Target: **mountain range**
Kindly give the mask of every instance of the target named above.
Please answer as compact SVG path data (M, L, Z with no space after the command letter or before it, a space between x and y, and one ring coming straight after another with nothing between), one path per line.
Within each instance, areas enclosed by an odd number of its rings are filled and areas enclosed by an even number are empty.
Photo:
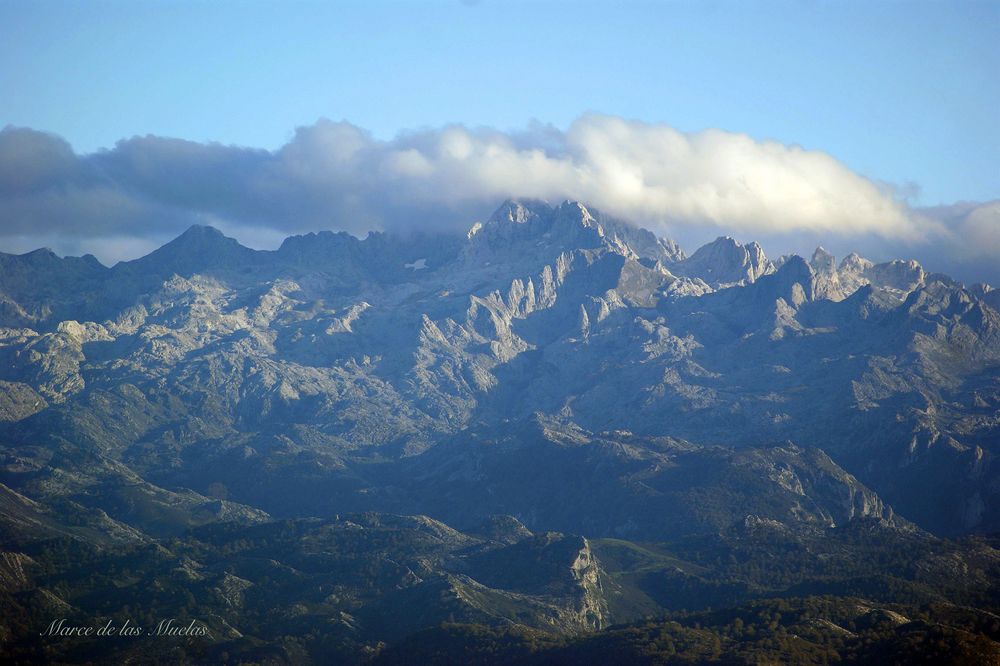
M826 251L769 259L760 245L723 236L687 255L676 243L576 202L507 201L464 235L315 233L287 238L277 251L252 250L210 227L196 226L145 257L106 268L91 256L61 258L47 250L0 256L0 532L3 650L16 659L145 658L135 646L91 642L72 647L46 644L8 617L99 616L161 612L200 617L213 628L213 640L193 647L161 644L159 658L214 659L224 653L269 664L325 659L398 663L401 646L447 661L452 646L502 642L510 659L577 660L623 638L608 626L659 618L704 658L755 658L723 617L691 615L773 599L799 599L794 624L763 622L774 637L801 633L817 594L837 597L814 626L816 655L836 643L845 658L872 658L875 643L891 653L944 626L959 653L997 655L1000 578L1000 464L1000 292L984 284L969 286L905 260L875 263L852 253L839 262Z

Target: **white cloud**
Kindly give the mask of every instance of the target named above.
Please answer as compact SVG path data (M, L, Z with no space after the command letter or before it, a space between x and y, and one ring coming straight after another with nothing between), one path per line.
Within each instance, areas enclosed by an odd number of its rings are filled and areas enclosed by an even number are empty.
M390 229L413 221L395 219L391 213L409 202L437 205L453 210L473 212L475 205L491 205L508 196L583 200L607 212L651 225L707 225L744 232L821 231L833 234L873 234L898 240L916 241L937 230L934 224L913 214L889 192L851 170L826 153L716 130L685 134L665 125L647 124L608 116L588 115L577 120L566 132L510 135L455 126L441 130L402 136L389 142L377 142L348 124L324 122L303 130L280 152L285 170L275 175L299 185L321 188L333 198L343 198L348 186L364 210L358 215Z
M971 260L992 259L1000 260L1000 201L994 201L975 207L962 221L958 230L958 235L967 241L963 244L963 250Z
M889 188L855 173L827 153L719 130L683 133L663 124L650 124L602 115L584 115L564 131L541 125L516 134L457 126L402 134L382 142L354 124L323 120L298 130L288 143L275 152L147 136L123 140L110 150L78 157L60 137L7 127L0 135L0 247L11 247L10 239L30 235L70 239L55 246L88 246L100 238L117 238L115 246L125 250L121 238L145 239L178 233L192 223L208 220L237 234L251 229L257 242L315 229L342 229L361 235L372 229L464 229L509 196L578 200L667 234L686 230L725 231L745 237L814 236L881 240L910 247L935 242L959 243L951 229L978 240L975 251L998 256L991 218L970 219L963 230L907 208Z

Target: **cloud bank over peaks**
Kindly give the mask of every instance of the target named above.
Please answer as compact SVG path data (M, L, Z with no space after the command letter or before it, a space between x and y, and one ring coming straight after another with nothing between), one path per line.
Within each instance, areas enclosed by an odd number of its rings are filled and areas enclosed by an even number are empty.
M124 139L109 150L78 156L62 138L33 130L8 127L0 132L0 250L25 250L41 238L61 252L91 251L107 262L130 257L113 255L175 236L192 223L213 224L242 239L270 239L310 230L339 229L362 235L370 230L464 230L507 197L579 200L664 234L703 228L746 236L815 235L844 238L865 237L913 246L950 236L946 223L911 210L888 189L856 173L826 153L719 130L684 133L666 126L594 114L581 116L565 132L545 125L510 133L457 126L403 133L389 141L378 140L354 124L325 120L297 129L289 143L274 151L151 136ZM998 238L988 225L983 229L988 245Z

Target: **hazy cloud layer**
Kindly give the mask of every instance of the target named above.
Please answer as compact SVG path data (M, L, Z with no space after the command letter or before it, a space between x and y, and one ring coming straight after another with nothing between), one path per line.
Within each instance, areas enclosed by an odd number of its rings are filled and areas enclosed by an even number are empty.
M455 126L406 134L381 142L350 123L325 121L299 129L288 143L275 152L149 136L123 140L110 150L78 156L62 138L28 129L6 128L0 132L0 250L24 250L37 238L62 251L92 251L105 261L128 257L197 223L214 223L242 239L274 239L291 233L330 228L362 234L371 229L464 229L509 196L580 200L663 233L690 235L691 230L734 233L742 237L798 236L869 240L916 248L932 243L960 258L963 252L1000 258L996 207L971 214L972 209L934 215L918 214L896 198L895 192L857 174L825 153L717 130L686 134L665 126L596 115L581 116L565 133L542 125L517 134Z

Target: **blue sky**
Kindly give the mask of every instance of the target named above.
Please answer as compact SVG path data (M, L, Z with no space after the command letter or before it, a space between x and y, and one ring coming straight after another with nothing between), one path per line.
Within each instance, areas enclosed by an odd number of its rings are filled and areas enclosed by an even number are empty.
M133 135L154 134L275 149L290 138L295 127L326 118L347 120L386 139L401 131L455 122L511 130L537 120L564 129L581 113L590 111L667 124L684 131L715 127L825 151L870 178L919 187L919 205L990 199L1000 195L1000 3L904 2L675 3L457 2L277 3L247 2L34 2L0 2L0 123L51 131L66 138L78 152L89 152Z
M65 2L0 0L0 251L21 252L45 245L64 255L92 252L108 263L141 255L195 223L211 224L255 247L273 247L289 234L332 227L361 235L372 229L467 228L509 196L579 199L681 241L689 250L721 233L762 241L770 253L809 253L820 242L840 256L857 250L877 260L910 256L967 280L1000 274L1000 2L458 2Z

